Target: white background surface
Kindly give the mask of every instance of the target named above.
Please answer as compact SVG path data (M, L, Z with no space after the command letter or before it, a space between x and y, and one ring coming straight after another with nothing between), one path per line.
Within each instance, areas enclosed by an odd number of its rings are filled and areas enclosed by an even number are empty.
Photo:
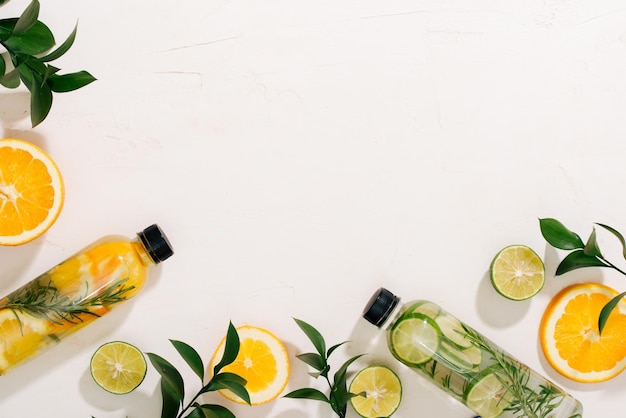
M167 338L182 339L198 349L207 363L229 322L266 327L286 342L290 356L313 349L291 318L297 316L318 328L331 344L349 339L354 341L336 355L335 364L353 354L372 352L361 365L382 362L399 371L406 390L397 417L468 418L472 414L385 355L378 331L359 318L371 292L384 285L405 299L423 298L436 301L582 401L587 418L613 416L623 409L626 374L604 384L579 385L557 375L546 363L537 344L538 322L551 296L570 283L592 280L626 291L626 278L606 270L589 269L554 278L555 267L563 255L548 247L540 234L537 217L555 217L584 236L597 220L625 231L626 6L619 0L399 1L203 0L149 1L42 0L41 17L61 43L79 20L77 42L57 64L65 72L87 69L99 80L79 91L55 96L51 114L38 128L30 129L27 91L0 91L1 136L24 138L44 148L59 164L66 183L66 204L56 224L42 238L18 248L0 248L0 289L4 295L104 234L132 235L155 221L167 232L177 254L156 269L143 293L36 359L0 379L0 416L153 418L161 413L157 373L151 369L139 389L127 396L113 396L97 388L88 374L89 357L101 343L120 339L159 354L185 369ZM528 302L505 301L492 290L486 273L496 251L513 242L531 246L545 259L548 278L544 291ZM217 395L204 399L230 406L238 417L304 418L333 416L318 402L281 399L259 408L233 406ZM304 364L293 359L289 390L320 383L309 379ZM14 0L0 10L0 17L17 17L29 2ZM601 235L600 243L618 256L614 239ZM189 371L187 391L196 393L198 383Z

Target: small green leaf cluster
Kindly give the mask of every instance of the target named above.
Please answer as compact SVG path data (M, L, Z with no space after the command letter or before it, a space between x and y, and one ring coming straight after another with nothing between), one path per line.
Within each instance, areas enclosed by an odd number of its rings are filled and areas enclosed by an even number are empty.
M611 268L626 276L626 273L604 257L598 245L595 226L585 243L578 234L570 230L559 221L552 218L539 219L541 232L544 238L549 244L558 249L570 251L569 253L559 264L556 271L556 275L560 275L580 268L589 267L606 267ZM598 327L599 333L601 333L613 309L618 305L620 300L626 295L626 291L614 298L605 305L601 311L598 321ZM615 229L607 225L599 223L594 223L614 235L620 242L622 246L622 254L626 260L626 241L623 235Z
M40 5L38 0L32 0L19 18L0 19L0 43L6 50L12 66L8 67L4 57L0 55L0 85L12 89L17 88L22 82L31 93L30 101L31 123L34 128L46 118L52 105L53 93L69 92L80 88L96 80L91 74L85 71L81 71L62 75L57 73L61 70L49 63L57 59L66 53L74 43L77 27L72 32L66 40L57 48L50 52L56 42L52 33L48 26L38 20Z
M203 386L184 407L185 387L181 373L168 361L154 353L146 353L152 365L161 376L161 382L160 387L163 400L161 418L180 418L184 416L191 418L235 418L234 414L225 407L215 404L203 404L198 402L198 398L202 395L209 392L226 389L231 391L250 405L250 399L249 394L245 387L246 380L238 375L228 372L220 372L224 367L234 362L239 352L240 342L238 334L234 326L230 323L227 332L224 353L220 361L213 367L213 377L204 385L205 375L205 368L201 358L195 349L182 341L170 340L174 347L192 370L199 378Z
M315 372L308 373L315 378L323 377L326 381L330 389L329 397L318 389L312 388L305 388L294 390L283 397L299 399L307 399L321 401L329 404L334 412L341 418L345 417L347 408L347 404L352 397L363 395L349 393L347 386L347 374L349 366L355 361L362 356L362 354L353 357L348 360L335 372L332 383L329 377L329 373L331 368L328 362L329 358L334 351L348 341L334 345L326 350L326 343L322 335L311 325L301 320L293 318L297 324L309 339L315 348L317 352L299 354L296 357L314 369Z

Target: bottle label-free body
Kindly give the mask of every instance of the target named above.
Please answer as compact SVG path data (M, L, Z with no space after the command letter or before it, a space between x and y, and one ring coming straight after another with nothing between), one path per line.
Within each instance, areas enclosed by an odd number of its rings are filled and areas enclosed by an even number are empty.
M578 401L532 370L507 354L495 344L433 303L426 301L416 301L409 304L392 326L388 335L391 352L400 361L429 378L433 383L464 404L483 418L507 417L548 418L582 418L582 408Z
M100 244L70 258L0 300L0 375L25 360L32 357L71 333L106 313L117 304L133 296L144 283L147 269L141 262L134 247L137 243L120 241Z

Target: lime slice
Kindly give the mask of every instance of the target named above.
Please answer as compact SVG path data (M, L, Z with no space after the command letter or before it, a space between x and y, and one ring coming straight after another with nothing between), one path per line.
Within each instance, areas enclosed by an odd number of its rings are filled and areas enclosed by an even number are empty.
M426 301L420 300L422 301L417 301L410 305L406 310L404 315L409 315L413 313L420 313L434 319L439 315L440 311L440 307L432 302Z
M448 314L444 314L435 319L444 336L450 341L460 348L468 348L472 346L472 342L465 338L467 333L458 319Z
M392 328L390 334L390 343L392 354L401 361L408 365L419 365L428 362L438 350L441 339L441 332L435 321L423 314L411 314L411 316L397 322Z
M495 257L491 265L491 282L498 293L507 298L513 300L523 300L528 299L535 295L542 289L545 279L545 272L544 265L540 257L530 248L524 245L511 245L501 250Z
M444 340L443 340L440 346L440 350L438 352L438 356L442 362L446 363L450 369L462 372L473 371L477 371L476 355L477 353L473 350L469 349L460 349L456 346ZM481 352L478 348L478 362L480 363Z
M398 377L392 370L385 366L369 366L358 372L353 379L349 388L349 392L358 396L352 397L350 401L356 413L362 417L366 418L389 417L396 411L401 401L402 391L401 383Z
M506 387L504 383L507 379L491 369L486 369L481 372L469 386L466 392L465 397L466 405L483 418L494 418L499 417L512 402L513 397Z
M95 382L104 389L115 394L126 394L138 387L145 377L147 366L145 359L141 351L134 346L128 343L119 341L113 341L102 345L96 350L91 359L90 364L90 372Z

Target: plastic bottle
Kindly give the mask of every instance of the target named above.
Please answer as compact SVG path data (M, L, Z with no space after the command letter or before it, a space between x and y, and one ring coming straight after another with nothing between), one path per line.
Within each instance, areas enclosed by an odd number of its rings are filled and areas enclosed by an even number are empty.
M399 297L382 287L372 295L363 312L363 318L387 332L388 347L395 358L419 373L483 418L505 417L550 418L582 418L582 406L577 400L527 366L521 363L485 337L444 310L436 304L429 301L418 300L403 304Z
M134 239L118 236L103 237L0 300L0 374L4 374L9 370L40 353L65 337L110 311L114 307L132 297L140 291L147 277L149 268L171 256L173 250L167 238L157 225L152 225L138 233Z

